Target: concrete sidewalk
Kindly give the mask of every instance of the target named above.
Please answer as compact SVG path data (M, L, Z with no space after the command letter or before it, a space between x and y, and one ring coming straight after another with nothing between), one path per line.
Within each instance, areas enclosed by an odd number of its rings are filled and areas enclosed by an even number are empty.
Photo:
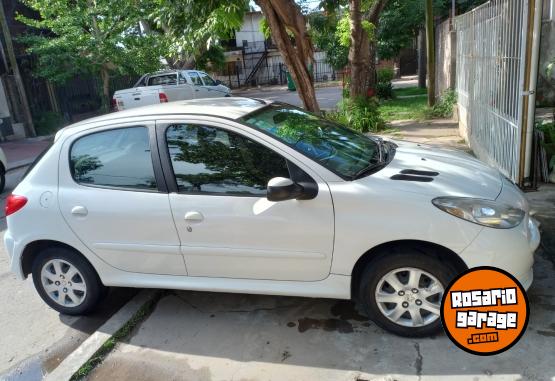
M54 137L48 136L46 137L38 137L12 141L0 143L0 147L4 152L7 158L8 164L8 171L16 169L31 164L39 154L40 155L51 143Z

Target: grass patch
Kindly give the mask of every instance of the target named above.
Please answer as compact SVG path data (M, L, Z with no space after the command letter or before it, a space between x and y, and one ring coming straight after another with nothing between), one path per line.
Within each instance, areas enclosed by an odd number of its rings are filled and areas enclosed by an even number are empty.
M427 95L427 89L418 87L414 87L398 88L393 90L393 94L397 97L402 96L414 96Z
M103 361L106 356L113 350L117 343L127 338L137 326L149 316L164 293L163 291L158 291L153 297L138 310L126 324L122 327L99 348L90 359L77 370L70 379L70 381L77 381L82 380L89 375L92 370Z
M425 119L427 109L428 109L426 97L415 97L413 98L406 98L383 101L378 109L381 116L386 122L389 122L397 120L416 120Z

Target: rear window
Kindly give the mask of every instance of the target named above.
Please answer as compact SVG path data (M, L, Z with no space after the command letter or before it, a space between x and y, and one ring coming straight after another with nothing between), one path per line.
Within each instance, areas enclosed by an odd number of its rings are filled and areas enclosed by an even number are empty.
M177 83L177 74L173 73L173 74L162 75L154 77L149 78L148 81L148 86L167 85L176 85Z
M70 151L70 167L72 175L75 181L84 185L151 191L157 190L150 149L148 129L144 127L129 127L93 133L77 139L73 144Z

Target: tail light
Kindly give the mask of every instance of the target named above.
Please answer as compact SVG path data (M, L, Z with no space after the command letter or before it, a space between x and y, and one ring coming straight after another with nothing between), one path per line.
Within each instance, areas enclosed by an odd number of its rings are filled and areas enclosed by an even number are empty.
M111 103L111 108L113 111L117 111L117 100L114 98L112 98Z
M164 93L159 93L159 99L160 103L166 103L168 102L168 98L166 94Z
M10 194L6 199L5 212L6 217L14 213L15 213L21 209L25 206L28 200L27 198L23 196Z

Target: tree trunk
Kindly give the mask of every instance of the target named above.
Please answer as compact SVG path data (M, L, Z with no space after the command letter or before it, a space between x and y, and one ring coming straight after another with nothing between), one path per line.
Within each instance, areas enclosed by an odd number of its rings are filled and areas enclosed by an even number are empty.
M426 74L427 76L426 69L427 62L426 49L426 38L425 29L420 29L418 36L418 86L423 89L427 88L426 87Z
M376 34L380 14L389 0L375 0L369 11L364 14L361 13L362 0L349 0L349 4L351 27L351 45L349 53L349 58L351 69L350 97L368 96L370 89L375 89L376 85L376 68L377 40L370 41L369 37L362 27L362 21L368 21L376 26Z
M426 29L427 51L427 61L428 83L428 106L432 108L435 104L435 39L434 30L433 7L433 0L426 0Z
M359 97L366 97L369 83L369 72L370 46L369 37L362 26L361 0L349 0L350 20L351 44L349 51L350 71L350 75L349 96L353 99Z
M108 68L102 67L100 72L102 81L102 86L103 90L102 97L102 106L105 111L108 112L110 111L110 99L109 80L110 80Z
M306 26L306 20L297 4L292 0L281 0L277 1L267 0L254 0L261 9L268 23L273 39L285 62L296 85L298 93L306 109L313 112L320 112L319 106L316 98L313 80L309 68L310 65L314 63L314 50L311 39ZM295 45L287 32L293 32Z

